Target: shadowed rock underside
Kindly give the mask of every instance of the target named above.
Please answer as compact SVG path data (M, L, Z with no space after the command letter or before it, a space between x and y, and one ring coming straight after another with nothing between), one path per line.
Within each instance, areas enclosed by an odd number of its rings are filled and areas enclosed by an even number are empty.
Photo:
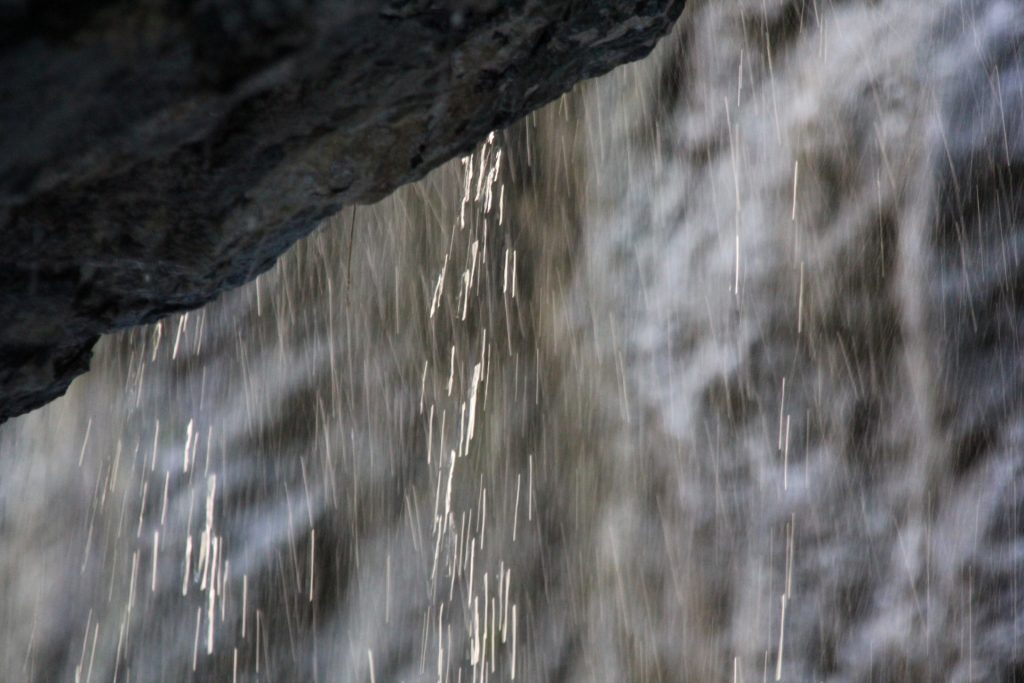
M346 204L371 202L478 143L485 135L566 92L575 83L646 55L679 15L685 0L518 0L393 0L128 3L108 1L85 3L28 2L0 7L0 306L0 421L39 406L63 393L73 378L85 371L98 335L198 306L265 271L284 250Z

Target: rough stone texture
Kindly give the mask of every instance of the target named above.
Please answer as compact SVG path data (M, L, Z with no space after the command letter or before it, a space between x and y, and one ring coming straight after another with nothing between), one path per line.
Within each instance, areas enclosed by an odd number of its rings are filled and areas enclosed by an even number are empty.
M484 135L563 93L576 82L645 55L679 15L685 0L348 0L263 0L34 2L0 1L0 320L0 420L28 411L63 393L72 379L86 370L93 343L100 334L196 306L266 270L287 247L345 204L371 202L477 143Z

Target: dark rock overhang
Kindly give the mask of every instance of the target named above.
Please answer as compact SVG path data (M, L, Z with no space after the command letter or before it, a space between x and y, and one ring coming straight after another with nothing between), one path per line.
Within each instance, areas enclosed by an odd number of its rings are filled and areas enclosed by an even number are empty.
M193 308L265 271L284 250L345 204L372 202L477 144L491 130L503 127L568 90L575 83L647 54L680 14L685 0L225 0L29 1L0 5L0 422L61 396L73 378L87 369L91 348L101 334Z

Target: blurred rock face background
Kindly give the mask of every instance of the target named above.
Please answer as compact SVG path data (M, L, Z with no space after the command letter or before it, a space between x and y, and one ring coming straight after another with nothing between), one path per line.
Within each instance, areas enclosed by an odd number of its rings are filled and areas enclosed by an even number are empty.
M1021 312L1024 127L1024 8L1007 0L697 2L652 57L590 83L378 205L345 209L256 282L204 309L103 341L95 369L58 402L0 427L0 669L10 681L980 681L1024 679L1020 580L1024 366Z

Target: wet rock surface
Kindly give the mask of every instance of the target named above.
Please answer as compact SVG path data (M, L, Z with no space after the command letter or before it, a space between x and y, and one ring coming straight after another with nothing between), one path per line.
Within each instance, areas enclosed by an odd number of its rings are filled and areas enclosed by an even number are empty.
M432 0L110 2L17 2L0 4L0 329L0 421L32 409L63 393L73 378L87 369L92 346L100 334L197 306L266 270L287 247L347 204L372 202L476 144L487 134L562 94L576 82L645 55L681 12L685 0L518 0Z

